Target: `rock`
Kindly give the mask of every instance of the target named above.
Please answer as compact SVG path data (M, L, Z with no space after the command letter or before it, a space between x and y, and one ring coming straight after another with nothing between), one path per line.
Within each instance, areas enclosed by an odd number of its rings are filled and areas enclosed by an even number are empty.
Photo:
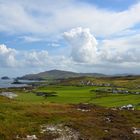
M105 119L106 122L111 122L111 118L107 117Z
M8 98L12 99L18 96L18 95L12 92L2 92L1 94L0 92L0 96L4 96Z
M133 134L140 134L140 128L137 128L133 127Z
M81 109L80 108L76 109L79 111L86 112L92 111L88 109Z
M21 137L20 138L18 134L16 137L16 139L25 140L36 140L39 139L35 136L37 135L27 135L26 138Z
M42 125L41 128L41 132L39 133L45 133L46 132L51 134L54 135L58 134L58 138L55 138L55 140L79 140L80 135L79 134L77 131L67 126L60 124L56 125Z
M36 135L30 135L32 136L28 135L27 136L26 140L37 140L37 139Z

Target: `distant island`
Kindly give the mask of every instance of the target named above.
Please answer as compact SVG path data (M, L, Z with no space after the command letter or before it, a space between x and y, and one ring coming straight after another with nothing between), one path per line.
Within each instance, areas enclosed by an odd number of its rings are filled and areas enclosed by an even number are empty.
M3 80L7 80L11 79L7 76L4 76L0 78Z

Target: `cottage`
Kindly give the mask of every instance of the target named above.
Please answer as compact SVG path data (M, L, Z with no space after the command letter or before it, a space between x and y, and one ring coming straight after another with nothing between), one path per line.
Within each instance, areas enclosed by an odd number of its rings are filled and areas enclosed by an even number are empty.
M140 92L136 92L135 94L140 94Z
M88 80L87 85L90 85L91 82L89 81Z

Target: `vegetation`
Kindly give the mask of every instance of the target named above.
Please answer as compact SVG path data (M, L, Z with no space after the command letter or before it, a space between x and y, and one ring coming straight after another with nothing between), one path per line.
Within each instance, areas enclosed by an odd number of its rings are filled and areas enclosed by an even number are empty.
M7 91L16 93L18 96L14 99L9 99L5 97L0 96L0 140L11 140L22 139L27 137L27 135L34 135L40 140L52 140L56 138L61 137L61 133L49 131L46 127L49 125L53 126L56 130L57 127L62 128L61 132L62 131L67 128L66 135L73 134L77 135L78 139L89 140L110 140L114 139L121 140L139 140L140 136L138 133L134 134L134 128L140 128L140 94L127 94L117 93L97 92L97 90L104 91L109 88L118 88L122 90L127 90L136 91L140 92L139 83L140 77L119 77L115 78L107 77L100 78L86 77L78 77L76 78L71 78L57 81L48 83L49 82L41 82L33 87L23 88L18 88L0 89L0 91ZM130 104L134 106L135 110L121 110L118 108L122 106ZM96 84L95 86L91 85L85 85L81 84L81 81L86 81L85 84L89 80ZM101 87L102 83L110 83L110 86L102 86ZM41 130L43 125L46 129L45 131L41 132ZM67 133L68 130L72 132Z
M68 104L87 103L91 103L102 106L107 107L119 107L124 105L131 104L135 106L135 108L140 109L140 95L136 95L130 94L129 95L123 94L115 94L97 93L96 94L95 89L100 87L82 86L84 87L72 86L49 86L45 87L41 87L37 89L36 88L36 92L42 93L45 92L49 94L51 94L52 93L58 95L56 96L51 96L51 95L45 100L44 96L39 96L39 97L34 93L19 93L19 95L17 98L17 100L25 102L38 102L57 103L61 103L65 104L70 103ZM92 93L91 90L94 90Z
M139 111L115 111L92 105L87 105L81 104L75 105L48 103L42 99L42 101L37 101L34 97L34 100L23 101L17 100L11 100L1 97L0 98L0 140L7 140L16 139L16 137L24 138L28 135L36 135L38 139L43 140L47 139L52 140L57 135L48 131L44 133L40 133L42 125L51 124L55 125L62 124L80 133L80 139L112 139L114 138L118 140L130 138L129 139L133 140L134 139L138 140L140 135L134 135L132 128L135 127L139 128L140 126L139 121L140 123L140 115ZM77 109L86 109L91 110L88 112L83 112Z

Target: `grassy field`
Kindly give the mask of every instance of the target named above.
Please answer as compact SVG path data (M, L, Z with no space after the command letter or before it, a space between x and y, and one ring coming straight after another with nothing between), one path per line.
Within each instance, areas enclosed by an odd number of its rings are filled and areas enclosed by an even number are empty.
M37 102L57 103L62 103L67 104L67 103L71 104L84 103L91 103L102 106L109 107L117 107L125 105L130 104L134 105L136 109L140 109L140 95L135 95L131 94L125 95L127 94L104 94L103 92L101 96L97 96L97 93L95 92L91 92L91 90L94 90L99 87L97 87L83 86L85 87L69 86L50 86L46 87L43 87L36 90L36 91L41 92L56 92L57 94L57 96L53 97L49 97L45 98L41 96L37 96L33 93L19 93L19 96L15 99L22 102Z

